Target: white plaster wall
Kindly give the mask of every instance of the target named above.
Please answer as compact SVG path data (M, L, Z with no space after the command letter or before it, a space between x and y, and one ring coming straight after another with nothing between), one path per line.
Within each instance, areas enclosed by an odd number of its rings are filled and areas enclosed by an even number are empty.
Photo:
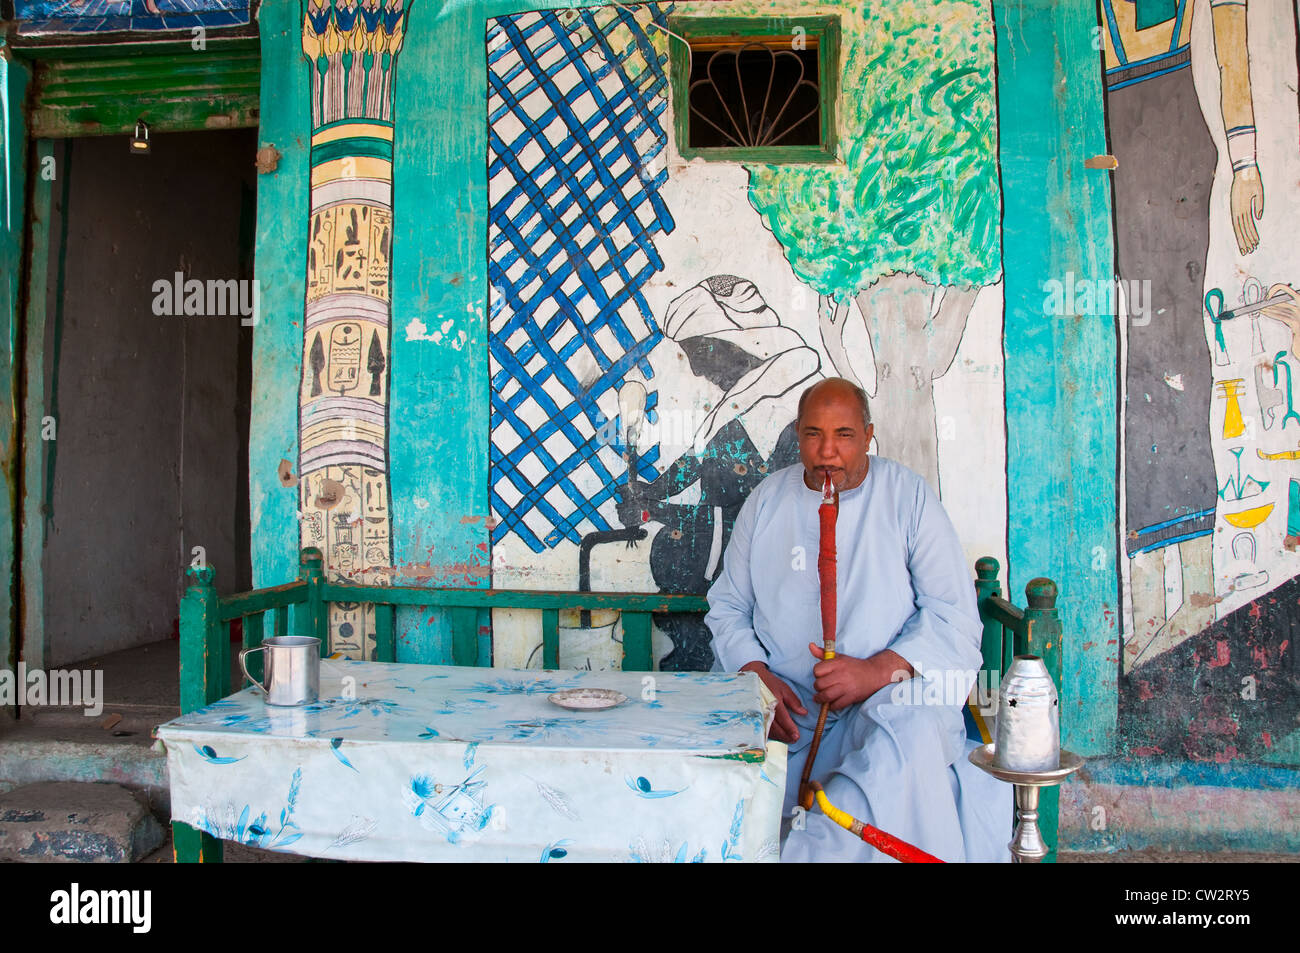
M683 160L675 146L671 100L662 121L670 141L664 157L670 175L660 193L676 222L675 230L654 240L665 267L641 289L660 326L672 300L712 275L729 274L753 281L770 308L821 357L821 376L836 375L820 337L817 294L794 274L779 244L749 200L749 173L740 163ZM1002 284L983 288L970 312L964 337L949 371L935 383L941 496L961 539L973 576L975 559L992 554L1006 567L1005 411L1002 348ZM658 395L660 472L683 453L691 453L695 430L722 394L715 385L693 373L678 344L665 337L649 356L653 376L628 375ZM578 546L565 542L537 554L511 533L493 547L493 586L572 590L578 588ZM630 549L622 544L597 546L593 551L591 581L593 590L657 591L647 561L657 524L650 523L648 538ZM494 612L495 665L509 667L539 666L540 629L537 612ZM783 428L794 419L801 385L779 399L764 400L744 415L743 422L759 450L770 455ZM856 372L870 394L876 386L876 368L865 328L860 320L845 339ZM601 399L600 407L609 419L619 414L616 396L611 392ZM655 629L656 660L671 650L671 642ZM612 501L599 509L611 527L621 525ZM877 431L887 431L889 421L876 419ZM695 486L677 501L690 503Z

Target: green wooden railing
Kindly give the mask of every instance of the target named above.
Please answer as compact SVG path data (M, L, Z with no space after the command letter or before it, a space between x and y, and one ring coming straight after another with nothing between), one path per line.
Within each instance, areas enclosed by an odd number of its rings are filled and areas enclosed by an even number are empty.
M1063 631L1057 606L1058 588L1051 579L1041 577L1033 579L1026 585L1026 608L1021 610L1002 597L998 576L1000 568L997 559L984 557L976 562L976 587L979 612L984 625L982 648L984 670L996 674L991 683L996 686L1016 655L1034 655L1042 658L1055 684L1058 694L1058 709L1063 715L1065 708L1061 679ZM1043 862L1056 862L1060 788L1048 787L1040 791L1039 824L1049 852Z
M558 669L560 610L616 610L622 613L624 671L650 671L653 667L651 636L651 613L703 613L709 608L704 596L655 593L574 592L494 589L455 589L393 586L364 586L329 582L325 579L322 554L314 547L300 552L300 576L297 581L276 587L222 597L215 592L213 567L187 569L191 584L182 599L180 617L181 654L180 703L182 714L203 707L231 693L231 624L241 618L243 649L262 645L267 611L274 614L274 635L294 634L320 638L323 656L329 653L329 603L374 604L377 634L376 661L396 661L395 612L398 605L446 610L452 635L452 665L490 665L490 658L480 657L478 643L479 611L497 608L540 610L543 646L542 668ZM250 657L250 668L261 659Z
M708 611L707 599L700 595L364 586L327 582L319 549L301 550L299 580L285 585L222 597L216 593L212 567L187 569L191 583L182 599L180 618L180 706L182 713L200 708L231 694L231 625L242 619L242 648L261 646L266 633L265 613L272 613L273 635L297 634L320 638L323 655L328 653L329 603L374 604L376 613L377 661L396 661L395 612L398 605L445 609L452 633L452 665L490 665L479 652L478 611L501 608L541 611L544 669L558 669L560 610L620 610L624 635L624 671L652 671L651 620L652 613ZM1061 625L1056 605L1057 587L1050 579L1036 578L1026 586L1027 606L1023 611L1001 597L998 560L986 556L977 561L975 588L984 631L982 643L983 664L996 685L1016 654L1041 655L1061 691ZM222 842L178 821L172 824L176 861L221 862ZM1040 825L1050 850L1047 860L1054 861L1058 810L1057 789L1043 790L1040 801ZM262 676L260 656L252 656L249 664L254 676Z

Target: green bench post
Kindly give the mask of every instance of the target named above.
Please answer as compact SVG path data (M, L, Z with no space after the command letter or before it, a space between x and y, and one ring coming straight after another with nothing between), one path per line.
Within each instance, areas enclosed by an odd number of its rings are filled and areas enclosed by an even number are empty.
M211 566L189 568L186 573L192 581L182 599L180 610L180 706L182 714L201 708L223 697L222 691L229 678L230 661L227 628L219 619L219 598L213 584L215 572ZM221 862L224 848L221 841L184 823L173 821L172 826L174 859L176 863Z
M653 667L653 656L651 644L651 614L647 612L633 612L623 611L622 616L624 643L624 654L622 667L624 671L651 671Z
M477 666L479 662L478 637L478 607L451 606L447 610L452 632L452 655L453 665L462 666Z
M559 609L542 609L542 635L543 653L542 668L548 670L554 670L559 668L558 648L559 644Z
M983 660L983 669L997 677L1005 670L1005 660L1003 654L1003 627L988 611L989 600L1002 595L998 575L1000 568L998 561L991 557L983 557L976 561L976 578L975 585L979 612L984 628L981 648ZM996 682L992 687L997 688Z
M322 658L329 656L329 634L328 607L323 598L323 588L325 581L322 553L317 547L306 547L300 553L299 579L306 583L306 601L297 608L296 634L305 637L314 637L320 639L320 650Z

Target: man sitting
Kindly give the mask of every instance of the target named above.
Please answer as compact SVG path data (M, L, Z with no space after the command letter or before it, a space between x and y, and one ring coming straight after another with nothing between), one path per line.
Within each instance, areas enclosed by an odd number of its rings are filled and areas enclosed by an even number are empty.
M865 392L847 380L832 378L811 386L801 397L797 422L801 464L773 473L752 492L737 517L720 574L710 590L707 623L720 670L755 671L779 702L770 736L790 745L784 813L794 819L782 850L782 860L886 860L885 856L814 811L796 813L797 791L821 703L829 702L830 711L812 772L837 808L948 861L1006 859L1011 823L1011 789L969 765L961 707L981 665L981 626L970 574L957 536L933 489L919 476L891 460L867 455L873 431ZM837 651L832 661L823 660L820 633L820 588L816 564L820 536L818 514L827 475L840 495L837 522ZM964 684L960 698L917 687L912 678L937 681L928 687Z

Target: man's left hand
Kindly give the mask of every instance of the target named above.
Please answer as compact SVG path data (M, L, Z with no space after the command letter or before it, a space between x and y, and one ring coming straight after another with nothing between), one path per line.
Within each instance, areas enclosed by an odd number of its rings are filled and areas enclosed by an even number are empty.
M811 654L820 661L813 668L815 693L813 701L819 704L829 704L831 710L837 711L865 700L891 682L915 675L912 666L898 654L887 649L867 659L862 659L837 654L827 662L823 649L813 643L808 643ZM894 673L904 673L900 677Z

